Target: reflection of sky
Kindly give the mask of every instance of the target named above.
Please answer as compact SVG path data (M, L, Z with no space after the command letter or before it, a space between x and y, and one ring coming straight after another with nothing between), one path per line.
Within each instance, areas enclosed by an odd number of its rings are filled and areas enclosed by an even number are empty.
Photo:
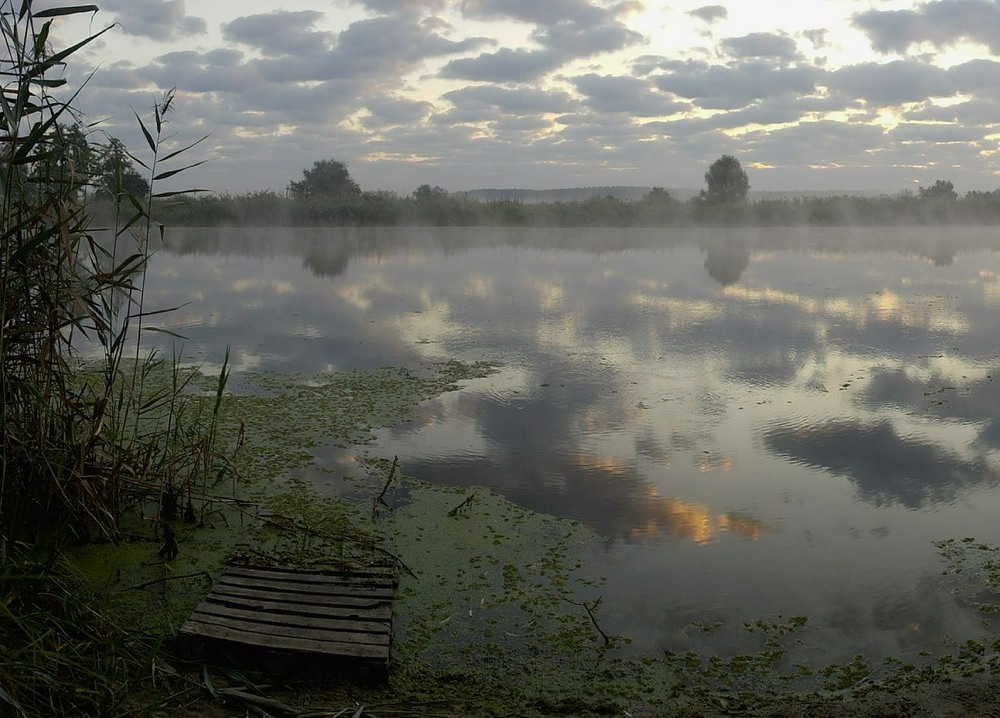
M168 327L187 336L195 353L217 363L228 340L236 367L311 372L452 358L499 361L503 371L422 406L415 422L382 433L379 451L400 456L404 472L458 486L489 485L524 506L584 521L609 539L601 567L610 578L608 599L650 646L669 643L674 620L642 603L701 605L728 614L819 612L849 653L864 623L872 651L934 642L933 630L918 640L905 631L931 622L886 623L882 603L906 600L919 582L925 605L947 613L935 627L965 625L953 601L935 598L924 577L937 572L931 540L964 535L999 541L996 455L1000 442L1000 355L995 346L1000 261L987 230L950 230L946 240L930 229L882 230L667 231L335 230L178 231L151 268L146 307L193 303L167 317Z

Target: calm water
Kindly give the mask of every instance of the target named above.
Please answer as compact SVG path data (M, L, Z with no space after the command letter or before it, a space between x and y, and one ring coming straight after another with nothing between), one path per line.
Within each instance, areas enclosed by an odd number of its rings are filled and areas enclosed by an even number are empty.
M729 640L725 631L710 637L688 627L691 621L734 623L755 616L809 614L812 622L801 651L823 658L936 649L945 634L974 635L979 618L958 599L932 541L969 536L1000 544L1000 236L992 229L873 229L869 230L652 231L582 230L174 230L149 270L147 307L192 303L168 319L196 351L216 363L229 340L236 370L316 372L451 359L500 361L503 371L422 406L418 421L381 434L375 454L400 456L405 472L436 483L489 486L525 507L583 521L608 538L588 569L605 578L603 627L630 635L639 651L716 647ZM318 459L335 466L346 457L331 452Z

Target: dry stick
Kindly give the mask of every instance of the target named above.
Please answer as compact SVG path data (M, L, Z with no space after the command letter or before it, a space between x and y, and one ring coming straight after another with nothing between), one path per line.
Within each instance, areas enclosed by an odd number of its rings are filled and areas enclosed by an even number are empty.
M609 645L611 641L609 636L603 630L598 623L595 616L594 611L601 603L602 597L591 603L574 601L565 596L559 595L564 600L573 605L584 607L593 625L603 638L605 646Z
M453 517L457 516L460 510L472 504L475 498L476 494L474 492L463 500L460 504L455 507L448 512L448 517Z
M381 492L373 502L372 513L373 519L377 516L378 510L378 506L381 505L391 509L385 501L384 497L393 479L398 463L398 456L394 456L394 458L388 478Z
M324 537L325 534L300 524L293 518L279 514L272 513L268 515L257 515L256 518L278 527L298 530L315 537ZM342 540L353 543L383 554L389 557L414 578L419 580L419 576L397 555L373 542L345 535L337 537ZM284 524L274 519L283 519Z
M188 574L162 577L155 579L124 589L125 592L141 589L158 583L164 583L171 580L176 580L196 577L201 576L208 578L209 582L212 583L212 576L206 571L197 572Z

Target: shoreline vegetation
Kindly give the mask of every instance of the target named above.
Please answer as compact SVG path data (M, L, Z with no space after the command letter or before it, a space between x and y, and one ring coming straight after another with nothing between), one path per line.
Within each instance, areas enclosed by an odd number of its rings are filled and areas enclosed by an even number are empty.
M684 202L672 198L666 190L654 188L639 199L624 199L608 194L572 201L526 201L517 195L486 200L425 185L407 197L384 191L360 191L344 194L296 196L271 191L178 197L153 206L156 220L172 226L333 226L356 227L420 226L486 226L566 228L579 227L693 227L882 226L1000 225L1000 191L970 192L959 198L950 187L951 183L940 182L950 191L933 193L929 187L918 193L875 196L808 196L735 202L711 203L696 197ZM98 217L107 213L106 207L98 200L93 208Z
M895 658L875 667L863 658L819 669L786 663L786 644L808 629L806 617L755 621L740 628L757 642L746 655L725 657L694 654L628 657L614 653L627 641L601 630L600 581L579 578L579 549L594 537L570 522L525 511L491 494L420 485L387 460L363 452L375 429L407 420L417 404L492 371L491 365L444 364L310 377L230 376L229 354L212 377L143 348L150 317L170 310L143 305L145 270L164 221L222 222L222 201L251 206L230 215L260 225L262 216L314 223L402 220L411 210L420 222L472 221L472 207L425 186L412 200L316 197L296 183L298 197L190 198L182 191L157 191L157 184L201 163L178 164L176 158L201 141L176 149L162 146L175 95L169 91L138 124L147 143L139 156L109 141L99 199L94 199L98 180L73 129L80 122L60 71L72 55L110 27L60 51L47 43L54 18L98 11L92 4L33 10L31 0L1 0L0 31L7 45L0 102L0 435L0 716L320 716L693 715L848 715L920 714L935 686L979 684L1000 671L1000 641L968 642L916 665ZM400 568L399 625L389 686L366 686L339 677L274 684L271 677L183 662L170 653L169 641L226 561L233 557L305 565L378 560ZM296 475L329 443L355 447L368 473L349 496L324 496ZM970 542L941 547L972 576L975 555L987 586L1000 585L990 549ZM572 206L573 222L626 221L617 199ZM527 221L528 206L515 202L482 205L509 222ZM683 210L717 218L748 211L747 206L706 203ZM667 222L680 209L666 196L637 204ZM998 691L988 683L974 699L991 710ZM365 201L386 211L356 214ZM144 184L137 182L134 161L145 170ZM83 344L96 360L80 361Z

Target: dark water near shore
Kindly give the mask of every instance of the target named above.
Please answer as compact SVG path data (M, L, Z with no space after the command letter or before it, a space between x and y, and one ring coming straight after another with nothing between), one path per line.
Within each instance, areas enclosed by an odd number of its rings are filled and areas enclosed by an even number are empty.
M944 636L976 635L980 617L963 603L932 542L968 536L1000 544L1000 238L995 230L952 228L721 230L172 230L147 279L146 308L190 304L167 318L165 326L188 337L187 350L217 365L230 341L235 371L319 372L449 359L497 361L501 372L422 406L417 421L381 434L374 455L399 455L406 473L434 482L491 487L522 506L582 521L608 539L588 570L607 578L601 615L606 629L628 634L641 651L709 646L727 639L690 629L691 621L738 623L751 617L808 614L812 627L802 651L824 658L938 649ZM353 454L332 451L319 457L324 467L350 473ZM327 472L313 478L336 491Z

